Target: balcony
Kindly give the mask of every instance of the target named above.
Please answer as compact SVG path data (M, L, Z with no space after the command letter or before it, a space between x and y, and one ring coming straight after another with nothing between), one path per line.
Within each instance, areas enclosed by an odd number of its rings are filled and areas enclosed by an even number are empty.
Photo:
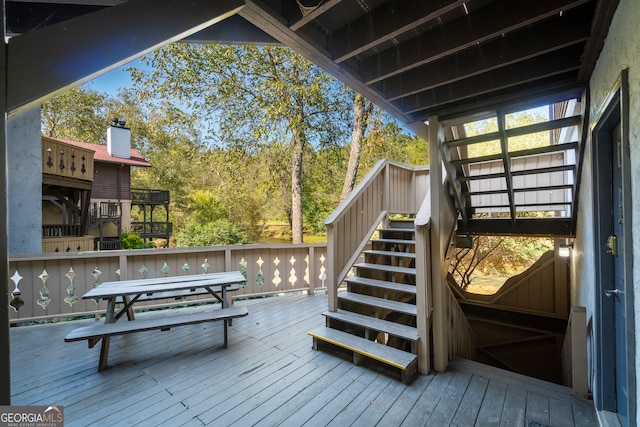
M42 173L47 176L48 180L68 183L68 179L92 182L94 174L94 151L81 148L60 141L45 137L42 137Z
M163 190L139 189L131 189L132 205L168 205L170 201L170 192Z

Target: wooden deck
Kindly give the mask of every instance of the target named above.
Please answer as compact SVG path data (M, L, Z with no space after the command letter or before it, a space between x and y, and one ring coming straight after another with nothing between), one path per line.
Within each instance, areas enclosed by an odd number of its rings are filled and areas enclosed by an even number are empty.
M182 425L248 426L255 425L319 426L323 425L406 426L428 425L439 426L597 426L596 416L591 402L573 398L566 388L462 360L455 360L448 372L420 377L409 387L385 373L353 365L350 361L311 349L312 340L307 331L324 323L322 313L327 307L327 295L289 295L235 303L248 305L249 317L235 319L229 330L229 348L223 349L222 324L212 323L180 327L167 332L154 331L112 338L109 362L112 367L98 374L96 367L100 347L88 349L86 343L63 343L63 337L72 329L93 321L85 320L11 329L12 405L64 405L66 426L111 425L177 426Z

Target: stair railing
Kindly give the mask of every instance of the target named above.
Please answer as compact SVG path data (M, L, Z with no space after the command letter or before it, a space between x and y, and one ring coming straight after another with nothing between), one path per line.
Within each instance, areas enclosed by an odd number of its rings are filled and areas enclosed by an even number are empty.
M329 297L329 309L334 312L337 308L337 288L345 278L370 238L381 222L386 224L389 213L415 214L429 189L429 167L413 168L385 159L379 161L347 197L325 221L327 228L327 290Z

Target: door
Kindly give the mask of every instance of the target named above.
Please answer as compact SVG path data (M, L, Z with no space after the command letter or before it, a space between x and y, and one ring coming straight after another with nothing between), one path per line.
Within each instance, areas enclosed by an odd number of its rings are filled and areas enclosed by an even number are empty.
M622 143L620 122L618 121L611 130L611 194L612 198L611 223L612 234L608 239L608 252L613 257L612 288L605 291L605 295L612 300L613 306L615 346L615 385L616 409L622 425L628 425L628 395L627 372L628 367L627 358L627 342L624 276L624 221L622 161Z

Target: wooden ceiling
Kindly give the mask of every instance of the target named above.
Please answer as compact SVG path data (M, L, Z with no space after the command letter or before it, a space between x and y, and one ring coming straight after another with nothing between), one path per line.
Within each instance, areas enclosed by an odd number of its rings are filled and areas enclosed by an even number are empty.
M195 33L189 33L186 39L194 42L279 44L291 47L393 115L423 138L428 136L428 119L437 115L440 122L456 125L471 117L498 111L500 117L515 105L543 105L582 97L606 37L618 0L218 0L212 3L201 0L193 0L189 4L202 4L201 8L223 8L228 2L236 14ZM92 16L96 23L105 9L140 12L136 20L145 27L145 8L158 3L158 8L181 4L179 0L160 0L156 3L144 0L63 0L19 1L5 0L6 28L9 35L36 32L43 27L63 25L76 17ZM444 149L448 172L455 174L450 181L459 210L474 215L463 201L472 195L465 183L469 180L458 159L446 159L452 153ZM507 147L502 157L509 195L508 210L514 215L516 208ZM501 128L503 145L507 143L505 130ZM465 144L449 142L448 149ZM457 150L457 157L465 152Z

